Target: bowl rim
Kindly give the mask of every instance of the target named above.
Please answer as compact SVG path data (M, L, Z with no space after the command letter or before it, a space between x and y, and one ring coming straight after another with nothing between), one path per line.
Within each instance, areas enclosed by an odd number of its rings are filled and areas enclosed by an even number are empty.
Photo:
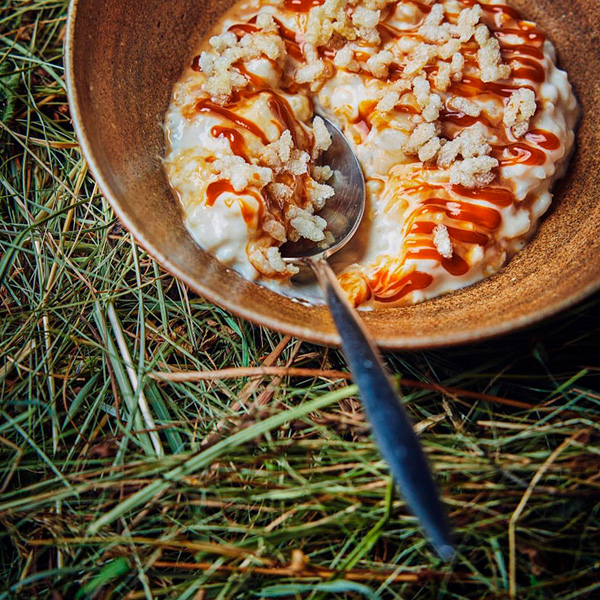
M73 127L89 169L103 194L108 201L120 221L141 247L168 272L204 298L237 316L263 327L313 343L334 347L340 346L341 340L337 333L326 333L309 328L293 325L276 317L268 317L251 307L247 308L231 301L224 295L188 276L182 271L149 239L136 226L121 208L117 195L105 177L95 157L92 144L87 135L79 103L79 93L74 74L74 38L79 0L71 0L69 5L64 46L64 60L67 94ZM600 279L593 280L576 292L556 300L551 300L541 309L495 324L472 329L463 333L442 333L425 337L411 336L379 339L376 332L372 332L375 341L380 348L390 350L420 350L444 348L483 341L529 327L574 306L600 289Z

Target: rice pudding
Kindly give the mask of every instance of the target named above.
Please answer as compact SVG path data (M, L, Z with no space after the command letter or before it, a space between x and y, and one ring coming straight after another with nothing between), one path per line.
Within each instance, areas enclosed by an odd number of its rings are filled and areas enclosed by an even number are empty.
M168 177L182 204L188 229L199 244L242 275L288 295L320 301L315 288L293 281L298 269L282 261L279 249L284 242L306 238L325 247L330 241L327 224L318 214L332 194L331 171L318 160L332 142L321 118L315 116L315 106L341 128L360 161L366 181L368 211L354 241L333 258L340 283L354 305L366 308L416 303L472 284L499 271L530 239L551 202L553 183L567 171L579 109L566 74L557 68L554 46L536 26L500 0L246 0L236 3L205 38L175 88L166 121L169 150L165 162Z

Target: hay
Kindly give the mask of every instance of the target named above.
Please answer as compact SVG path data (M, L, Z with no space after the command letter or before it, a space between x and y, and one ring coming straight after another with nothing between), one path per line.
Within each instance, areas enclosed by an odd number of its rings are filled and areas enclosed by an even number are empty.
M473 599L505 598L511 590L520 598L594 598L600 594L599 431L600 423L599 297L535 329L471 347L434 352L387 355L439 479L457 532L459 555L454 565L444 567L430 551L393 487L371 439L340 354L259 329L211 305L165 274L123 231L89 175L70 126L62 66L66 2L57 0L5 2L0 17L0 180L0 523L0 598L246 598L257 597ZM191 372L175 378L156 373Z

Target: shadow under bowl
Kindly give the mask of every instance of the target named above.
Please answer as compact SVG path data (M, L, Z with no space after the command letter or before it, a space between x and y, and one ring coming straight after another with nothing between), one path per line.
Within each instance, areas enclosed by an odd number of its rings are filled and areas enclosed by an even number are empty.
M338 345L339 338L326 306L305 306L248 281L223 265L196 244L183 224L181 208L170 190L161 162L165 149L163 122L174 85L202 36L234 1L205 0L74 0L71 4L66 43L66 71L72 118L85 156L100 187L120 219L140 244L164 267L198 293L235 314L267 327L324 345ZM414 306L383 309L363 314L366 323L380 347L395 349L432 348L480 340L530 325L580 301L600 287L600 184L596 167L600 152L600 129L595 125L600 109L600 5L588 0L515 0L510 3L543 28L558 48L560 66L567 70L584 113L578 134L578 147L567 178L557 188L553 207L533 241L498 274L471 287Z

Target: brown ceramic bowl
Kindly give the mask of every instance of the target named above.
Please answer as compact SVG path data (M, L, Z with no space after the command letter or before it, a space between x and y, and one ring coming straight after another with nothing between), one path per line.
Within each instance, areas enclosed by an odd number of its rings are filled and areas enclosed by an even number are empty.
M265 326L322 344L338 345L339 339L326 307L306 307L242 279L196 245L184 227L180 209L169 188L160 162L165 146L162 125L172 88L198 41L234 0L74 0L71 6L66 48L66 70L72 114L85 157L101 188L123 223L155 259L198 293L238 315ZM415 306L378 310L363 315L379 345L392 349L430 348L483 339L532 324L580 301L600 287L600 187L596 165L600 157L600 131L596 122L600 112L600 4L586 0L512 0L512 4L544 28L558 48L561 66L568 71L584 112L578 136L578 149L566 180L558 188L552 213L545 219L536 238L497 275L477 285Z

